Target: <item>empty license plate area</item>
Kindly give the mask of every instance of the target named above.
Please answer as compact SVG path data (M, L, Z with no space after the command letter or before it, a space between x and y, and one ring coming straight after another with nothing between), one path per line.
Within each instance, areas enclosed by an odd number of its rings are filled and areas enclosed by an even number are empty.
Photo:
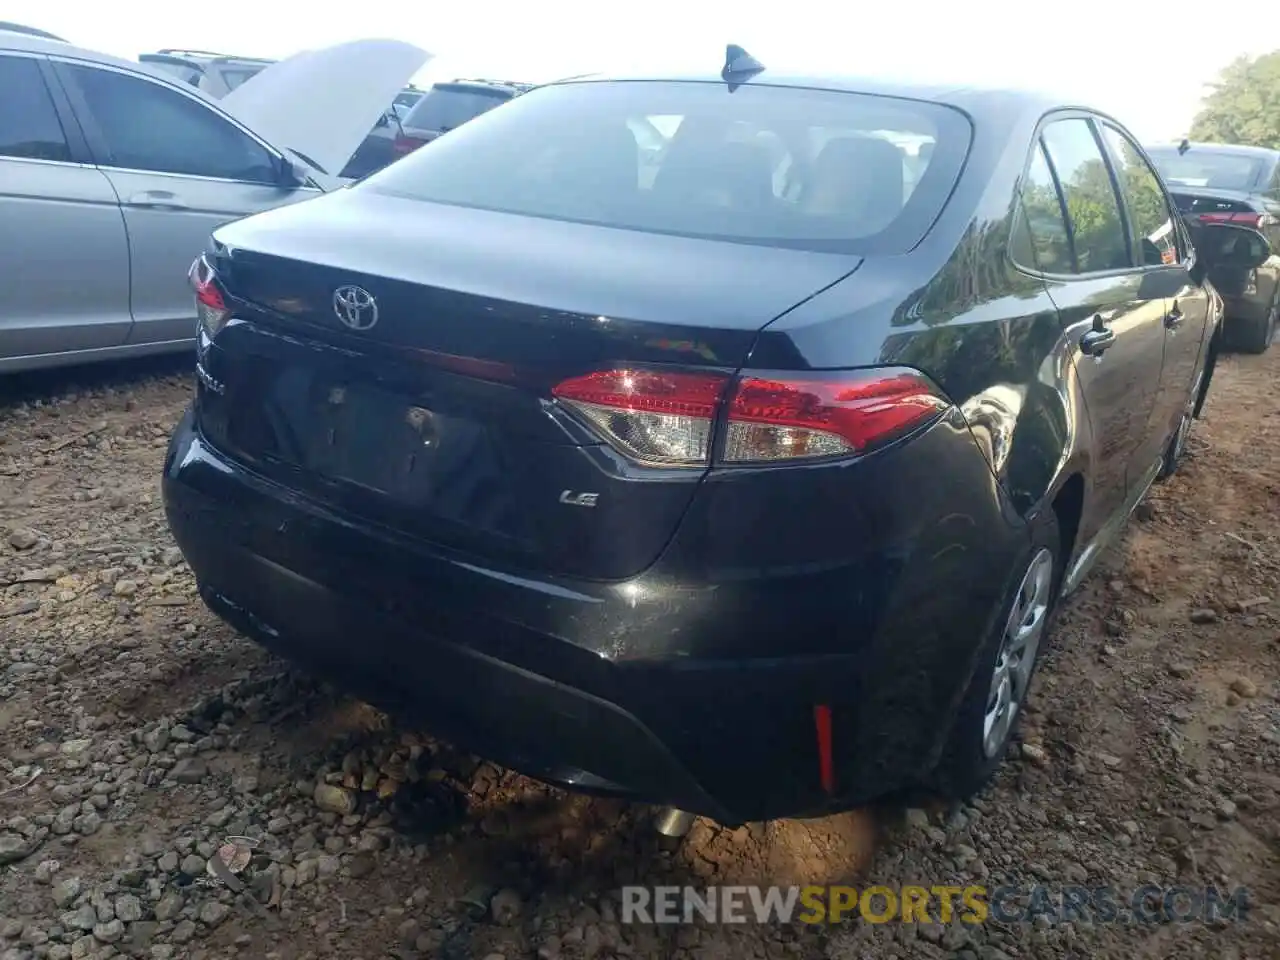
M409 504L424 504L431 498L436 482L464 467L476 447L484 444L483 431L475 424L442 415L404 397L359 384L318 381L311 392L309 427L305 432L303 466L326 479L355 485Z

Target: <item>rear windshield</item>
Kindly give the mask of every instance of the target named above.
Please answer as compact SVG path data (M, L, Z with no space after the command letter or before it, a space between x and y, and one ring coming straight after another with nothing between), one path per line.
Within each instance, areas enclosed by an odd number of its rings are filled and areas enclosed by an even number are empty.
M748 84L733 91L720 82L571 82L539 88L373 176L359 188L435 202L664 234L808 249L861 253L904 252L919 242L941 210L961 170L972 132L966 116L940 104L861 94Z
M469 88L435 86L416 103L405 122L405 126L441 132L460 126L510 99L506 94L490 93Z
M1203 187L1213 189L1244 191L1252 190L1263 177L1267 162L1262 158L1195 148L1180 156L1175 149L1157 149L1147 151L1162 176L1172 186Z

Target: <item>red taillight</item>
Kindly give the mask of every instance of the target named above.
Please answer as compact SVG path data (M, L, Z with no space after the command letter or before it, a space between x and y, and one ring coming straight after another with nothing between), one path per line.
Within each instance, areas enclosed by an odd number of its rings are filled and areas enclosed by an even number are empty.
M673 466L707 465L715 413L730 377L726 374L617 369L595 372L566 380L553 388L552 395L570 405L600 433L625 454L642 462Z
M393 151L401 156L412 152L421 146L425 144L425 140L420 139L403 135L397 135L393 142Z
M806 373L744 372L729 392L729 375L717 372L667 372L643 369L611 369L573 378L554 387L552 394L572 407L602 436L629 457L642 462L670 466L708 466L717 416L723 413L725 436L720 462L733 466L859 454L900 436L946 410L949 405L923 376L908 370Z
M742 377L730 405L724 459L728 462L754 462L858 453L898 436L948 407L920 375L903 371L887 373L851 374L822 374L798 377L781 374L757 373Z
M211 337L217 333L225 323L229 314L223 295L217 285L217 275L205 255L201 255L193 263L189 271L188 277L195 294L198 322L201 330Z
M1263 225L1265 214L1254 212L1211 212L1198 214L1198 220L1203 223L1229 223L1243 225L1257 230Z
M220 292L212 281L195 287L196 300L202 305L219 310L225 309L225 303Z
M192 263L188 276L198 302L214 309L225 309L225 302L216 284L216 275L206 256L201 255Z

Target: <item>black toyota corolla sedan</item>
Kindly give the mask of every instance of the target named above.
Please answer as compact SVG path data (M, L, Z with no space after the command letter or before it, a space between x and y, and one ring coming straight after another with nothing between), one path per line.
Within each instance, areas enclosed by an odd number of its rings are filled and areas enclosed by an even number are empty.
M899 787L928 784L962 796L982 786L1006 751L1059 597L1075 586L1157 475L1173 472L1205 390L1220 317L1208 265L1267 256L1265 239L1244 227L1184 225L1136 141L1111 117L1017 93L889 87L826 77L776 76L748 59L704 76L572 80L535 89L348 189L222 226L191 270L201 316L197 397L174 435L163 472L167 518L210 607L252 639L471 750L546 781L663 804L730 823L837 811Z

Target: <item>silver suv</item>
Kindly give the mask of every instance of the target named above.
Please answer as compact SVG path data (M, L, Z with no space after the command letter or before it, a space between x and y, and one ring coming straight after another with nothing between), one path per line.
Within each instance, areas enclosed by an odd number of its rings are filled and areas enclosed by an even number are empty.
M402 122L400 132L395 141L396 156L406 155L426 143L482 114L503 104L531 88L532 84L504 81L459 79L449 82L436 82L416 103Z

